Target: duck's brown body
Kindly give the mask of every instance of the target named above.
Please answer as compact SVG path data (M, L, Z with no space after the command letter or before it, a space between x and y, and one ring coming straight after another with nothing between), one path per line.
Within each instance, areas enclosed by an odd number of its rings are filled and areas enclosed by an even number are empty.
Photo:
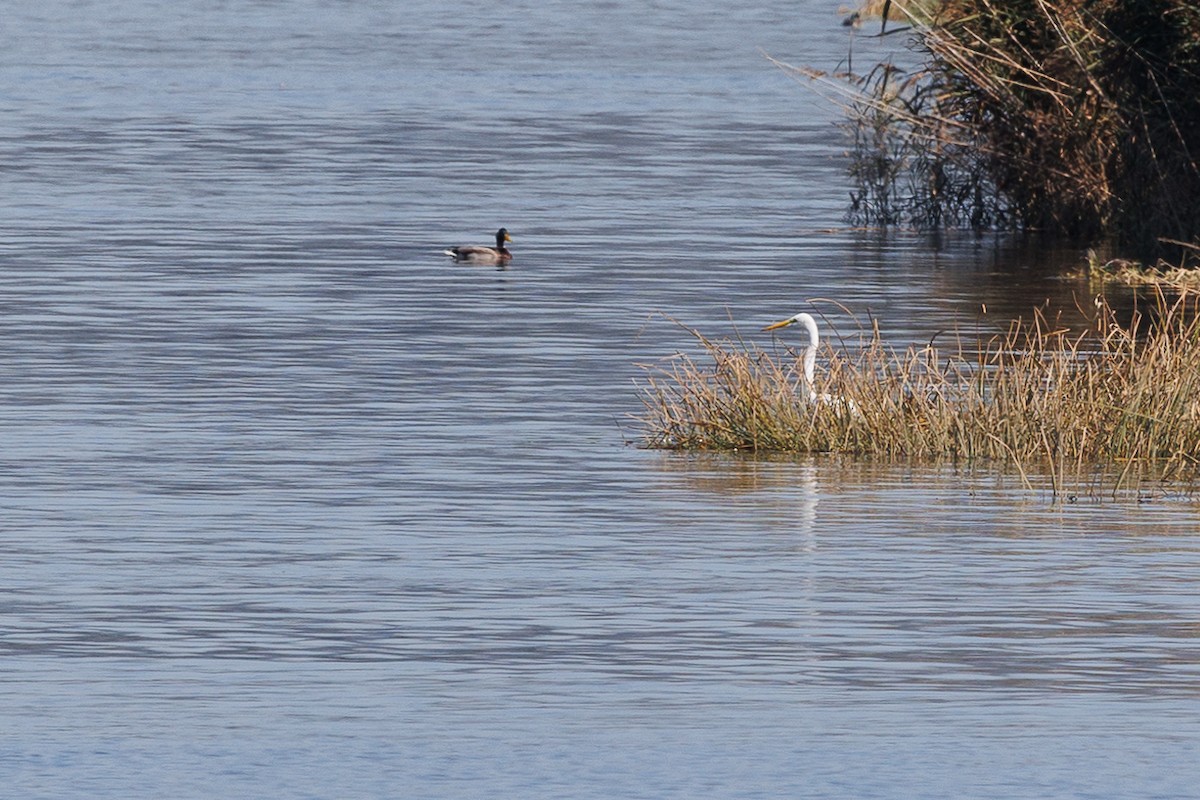
M504 263L512 259L512 253L504 246L505 242L513 241L505 228L501 228L496 234L496 248L479 245L451 247L443 252L447 255L453 257L455 261L488 264Z

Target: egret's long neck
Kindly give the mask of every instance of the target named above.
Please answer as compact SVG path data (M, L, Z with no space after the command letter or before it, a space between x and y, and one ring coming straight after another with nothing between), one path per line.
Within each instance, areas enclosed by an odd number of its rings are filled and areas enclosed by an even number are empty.
M817 394L815 390L815 376L816 348L815 343L806 348L804 355L804 375L811 398L815 398Z
M809 345L814 350L819 346L819 332L815 321L811 316L805 315L801 321L809 336Z
M801 320L809 335L809 343L804 356L804 372L810 393L814 397L816 396L815 385L815 370L816 354L819 343L819 335L816 323L811 317L806 316Z

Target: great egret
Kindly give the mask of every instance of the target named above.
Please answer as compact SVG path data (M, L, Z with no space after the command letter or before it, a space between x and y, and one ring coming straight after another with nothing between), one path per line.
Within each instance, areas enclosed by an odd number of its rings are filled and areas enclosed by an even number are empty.
M513 241L505 228L500 228L496 234L496 247L477 245L452 247L442 252L447 255L452 257L458 262L467 262L485 264L491 264L504 263L512 259L512 253L504 247L504 243Z
M803 361L804 378L808 389L810 402L824 404L840 408L846 408L857 414L858 410L856 404L851 400L826 393L818 393L815 389L815 372L816 354L820 339L817 323L812 314L801 312L791 317L771 324L763 328L764 331L771 331L797 324L802 325L808 332L809 342L804 352Z

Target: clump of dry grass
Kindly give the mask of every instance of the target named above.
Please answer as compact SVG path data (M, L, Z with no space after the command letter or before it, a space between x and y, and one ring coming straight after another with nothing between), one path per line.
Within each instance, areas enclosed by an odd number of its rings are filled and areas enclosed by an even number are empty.
M882 1L879 14L907 20L921 63L907 68L884 62L864 75L848 74L834 80L802 68L780 65L843 93L850 110L854 144L852 172L857 184L850 217L865 224L903 224L928 229L947 227L1022 228L1082 240L1112 239L1129 255L1148 260L1189 254L1178 245L1200 241L1200 52L1200 4L1187 0L944 0L925 2Z
M1113 236L1127 249L1142 255L1172 252L1167 240L1188 241L1200 234L1194 207L1200 188L1200 168L1197 163L1200 74L1200 7L1189 0L944 0L939 18L922 36L941 95L938 111L971 132L995 185L1009 198L1025 226L1083 237Z
M864 333L861 346L847 354L822 345L823 373L816 388L852 401L838 406L809 402L797 353L772 351L741 341L714 341L692 331L708 359L681 355L647 367L640 387L645 410L639 419L646 446L668 449L850 454L895 459L1011 464L1023 475L1049 475L1057 492L1068 479L1116 469L1118 487L1146 473L1164 481L1192 481L1200 472L1200 303L1193 294L1171 301L1160 295L1152 308L1136 311L1131 324L1120 324L1113 309L1099 298L1086 329L1074 331L1039 312L990 337L953 335L944 347L936 342L898 352L885 346L876 327Z
M1076 276L1100 285L1111 283L1137 287L1152 287L1179 292L1200 292L1200 270L1186 264L1173 265L1161 260L1151 266L1127 259L1115 258L1106 259L1097 255L1096 251L1090 250L1083 268ZM1188 244L1187 248L1193 252L1193 257L1200 256L1200 249Z

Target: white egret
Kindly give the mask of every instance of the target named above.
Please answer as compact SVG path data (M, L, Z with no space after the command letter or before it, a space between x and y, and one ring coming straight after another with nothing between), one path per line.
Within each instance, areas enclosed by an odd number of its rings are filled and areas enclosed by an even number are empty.
M800 312L791 317L771 324L763 328L764 331L771 331L798 324L804 327L808 333L809 341L803 356L803 372L809 395L810 402L824 404L840 408L847 408L853 413L859 413L856 404L851 400L826 393L818 393L815 388L815 372L816 354L820 340L817 322L810 313Z
M495 248L481 245L460 246L452 247L443 251L445 255L451 256L458 262L467 262L483 264L493 264L504 263L512 259L512 253L504 246L505 242L512 242L511 237L505 228L500 228L496 234L496 244Z

